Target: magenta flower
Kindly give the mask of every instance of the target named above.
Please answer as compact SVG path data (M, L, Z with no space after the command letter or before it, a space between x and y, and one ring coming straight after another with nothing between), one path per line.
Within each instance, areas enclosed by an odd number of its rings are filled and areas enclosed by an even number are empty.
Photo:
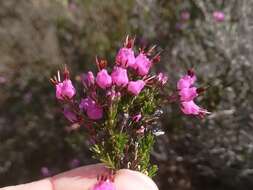
M213 17L215 21L219 22L223 22L225 19L225 14L221 11L214 11L213 13Z
M178 81L177 85L177 89L180 90L184 88L188 88L192 86L196 80L196 76L194 74L190 75L188 74L184 76Z
M127 70L123 68L119 67L115 67L111 75L112 81L112 82L118 86L125 86L127 85L129 81L127 73Z
M111 86L112 84L112 79L110 75L108 73L106 69L103 69L97 73L96 82L100 88L101 87L103 89L105 89Z
M74 123L78 121L78 119L77 115L73 112L67 107L65 107L63 111L63 113L66 119L67 118L70 122Z
M208 112L208 111L204 109L199 107L199 106L194 103L194 101L190 101L186 102L181 102L182 107L181 108L182 112L187 115L197 115L202 116L210 112Z
M180 99L182 102L189 101L191 101L198 96L197 89L196 87L192 87L188 88L184 88L179 91Z
M76 93L76 91L73 85L72 84L71 80L67 79L64 80L64 81L57 84L56 85L56 95L57 99L62 100L65 98L67 98L71 99Z
M130 48L122 47L124 48L121 48L117 54L116 59L116 64L121 66L124 67L128 67L128 66L133 68L135 63L135 58L134 51Z
M128 91L134 95L138 95L144 87L145 86L145 82L142 80L139 80L135 81L130 81L128 84Z
M92 72L90 70L88 73L83 76L83 80L82 81L85 87L88 88L94 85L95 83L95 78Z
M180 15L181 20L186 21L188 21L190 18L190 12L188 11L182 11Z
M135 122L139 122L141 120L142 116L140 113L135 115L132 117L133 122L134 121Z
M157 76L157 79L158 81L162 86L166 84L168 80L168 76L163 73L159 73Z
M43 176L44 177L48 177L52 175L50 169L49 171L48 167L44 167L46 166L42 167L41 168L41 173Z
M116 190L116 188L113 182L112 182L108 180L106 181L101 181L96 184L91 190Z
M97 104L94 100L89 97L86 98L81 100L81 102L79 106L79 108L84 110L89 118L93 120L98 120L102 118L103 116L103 110L101 106Z
M137 71L140 76L143 76L148 74L150 69L152 65L152 63L149 59L144 53L140 53L136 58L134 67Z

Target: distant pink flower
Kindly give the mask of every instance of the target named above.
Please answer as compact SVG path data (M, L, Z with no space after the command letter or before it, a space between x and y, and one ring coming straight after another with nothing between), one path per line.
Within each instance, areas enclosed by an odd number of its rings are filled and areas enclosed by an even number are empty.
M106 69L103 69L97 73L96 82L100 88L101 87L103 89L105 89L111 86L112 82L112 78L111 77L108 73Z
M168 80L168 76L163 73L159 73L157 76L157 79L158 81L162 86L166 84Z
M124 67L133 67L135 63L135 58L134 51L130 48L129 48L124 47L120 49L116 56L116 64L121 66Z
M44 167L46 166L42 167L41 168L41 175L42 173L43 177L47 177L51 176L51 173L49 169L47 168L49 167Z
M199 106L194 103L194 101L189 101L187 102L181 102L182 107L181 108L182 112L187 115L204 115L210 112L208 112L208 111L204 109L199 107Z
M215 20L215 21L219 22L223 22L225 20L225 16L224 12L220 11L214 11L213 13L213 17Z
M64 100L62 99L67 98L71 99L76 93L76 91L73 85L72 84L71 80L67 79L64 80L64 81L57 84L56 85L56 95L57 99Z
M184 88L188 88L192 86L196 80L196 76L194 74L192 75L186 74L188 75L183 76L177 83L177 89L180 90Z
M184 88L179 91L180 99L180 100L184 102L187 101L191 101L198 96L197 89L196 87L191 87L189 88Z
M84 110L89 118L93 120L98 120L102 118L103 116L103 110L101 106L97 104L94 100L89 97L88 98L82 99L80 104L79 107L79 108Z
M135 115L132 117L133 122L134 121L135 122L139 122L141 120L142 116L140 113Z
M94 85L95 83L95 78L92 72L90 70L88 73L83 76L83 80L82 81L84 85L88 88Z
M63 111L64 116L71 122L74 123L78 121L78 119L77 115L73 112L67 107L65 107Z
M190 12L188 11L182 11L180 15L181 20L186 21L190 19Z
M125 86L127 85L129 81L127 73L127 70L123 68L119 67L115 67L111 75L112 79L112 82L118 86Z
M130 81L128 85L128 91L134 95L138 95L144 87L145 86L145 82L142 80L139 80L135 81Z
M116 188L113 182L112 182L108 180L106 181L101 181L96 184L91 190L116 190Z
M150 59L143 53L140 53L136 58L134 67L137 71L140 76L143 76L148 74L150 69L152 65L152 63Z

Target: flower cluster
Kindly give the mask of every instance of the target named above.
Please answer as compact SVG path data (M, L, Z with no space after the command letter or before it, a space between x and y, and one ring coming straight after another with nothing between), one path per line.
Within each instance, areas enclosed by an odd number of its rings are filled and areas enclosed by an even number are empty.
M196 78L195 74L190 70L189 70L187 75L183 76L178 82L177 84L177 88L179 92L179 94L181 105L181 109L184 114L188 115L192 115L203 116L208 113L210 113L206 110L201 108L197 105L195 104L194 99L198 96L201 91L204 91L200 88L198 89L192 85L196 82Z
M162 111L162 106L171 103L171 96L176 97L181 106L182 113L188 115L202 116L209 112L195 105L194 100L197 97L201 90L193 86L196 78L193 72L189 72L177 82L177 90L170 95L167 87L168 79L167 75L163 73L153 74L151 71L152 66L161 60L159 52L155 52L155 46L148 49L140 49L137 53L134 48L134 40L127 37L122 48L118 52L115 59L115 63L109 65L106 60L96 58L96 63L98 70L96 74L90 71L80 77L84 90L79 99L76 95L76 91L70 79L69 72L65 67L63 74L65 79L61 81L60 73L51 80L55 85L56 89L56 97L63 106L63 113L68 120L76 126L84 126L90 139L91 145L91 150L96 158L103 162L113 169L127 168L140 171L150 176L154 175L158 168L150 163L150 153L154 140L154 136L161 135L165 133L157 128Z

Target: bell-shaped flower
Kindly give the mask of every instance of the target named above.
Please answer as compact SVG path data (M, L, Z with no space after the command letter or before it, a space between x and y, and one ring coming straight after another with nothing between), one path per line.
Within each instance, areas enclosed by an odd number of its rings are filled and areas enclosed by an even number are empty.
M150 69L152 65L152 63L150 59L143 53L140 53L136 58L134 67L137 71L137 73L141 76L147 75L148 74Z
M208 112L208 111L202 108L200 108L197 104L196 105L194 101L188 101L186 102L181 102L181 109L183 113L187 115L191 115L202 116L210 112Z
M120 49L116 56L116 64L123 67L134 67L135 62L135 58L134 51L133 52L132 48L131 48L124 47Z
M84 74L82 81L85 87L88 88L94 85L95 83L95 79L94 74L90 71L86 74Z
M62 99L67 98L71 99L76 93L76 91L71 81L72 80L66 79L62 82L58 82L60 83L56 84L56 98L60 100L64 100Z
M125 86L127 85L129 81L127 73L127 70L123 68L119 67L115 67L111 75L112 81L112 82L118 86Z
M103 89L105 89L111 86L112 84L112 79L110 75L108 73L106 69L103 69L97 73L96 82L99 87Z
M102 118L103 116L103 110L101 106L97 104L94 100L89 97L86 98L81 100L81 102L79 106L80 109L84 110L89 118L93 120L98 120Z
M192 87L188 88L184 88L179 91L180 100L184 102L185 101L191 101L198 96L197 89L196 87Z
M128 84L128 90L131 94L136 95L138 95L144 87L145 86L145 82L142 80L138 80L136 81L130 81Z

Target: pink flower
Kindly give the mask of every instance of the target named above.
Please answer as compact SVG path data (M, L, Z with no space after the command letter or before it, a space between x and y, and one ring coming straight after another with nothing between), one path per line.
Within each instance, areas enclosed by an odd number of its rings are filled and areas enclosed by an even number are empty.
M188 88L192 86L196 80L196 76L194 75L195 74L191 75L188 74L184 76L178 81L177 86L178 90L180 90L184 88Z
M180 99L180 100L184 102L187 101L191 101L198 96L197 89L196 87L192 87L190 88L184 88L179 91Z
M163 73L159 73L157 76L157 79L158 81L162 86L166 84L168 80L168 76Z
M121 66L124 67L128 67L126 66L133 67L135 63L135 58L134 51L130 48L128 48L124 47L120 49L116 56L116 64Z
M115 67L111 75L113 83L117 85L118 86L125 86L127 85L129 81L127 73L127 70L123 68L119 67Z
M113 182L112 182L108 180L106 181L101 181L96 184L91 190L116 190L116 188Z
M103 110L101 106L97 104L94 100L89 97L88 98L82 99L81 104L80 102L79 108L84 110L89 118L93 120L98 120L102 118L103 116Z
M210 113L206 110L201 108L197 105L193 102L195 101L189 101L187 102L181 102L182 107L181 108L182 112L187 115L198 115L202 116L208 113Z
M50 169L49 171L48 167L44 167L46 166L42 167L41 168L41 173L43 176L44 177L48 177L52 175Z
M134 122L139 122L141 120L142 116L140 113L138 114L133 116L132 119Z
M95 83L95 78L92 72L90 70L88 73L83 76L83 81L82 81L84 85L88 88L94 85Z
M144 53L140 53L136 58L134 67L137 71L140 76L143 76L148 74L150 69L152 65L152 63L149 59Z
M190 12L188 11L182 11L180 15L181 20L186 21L190 19Z
M219 22L223 22L225 20L225 16L223 12L221 11L214 11L213 13L213 17L215 20L215 21Z
M62 100L65 98L69 98L70 99L75 95L76 91L73 85L72 84L71 80L67 79L64 80L64 81L57 84L56 85L56 95L57 99Z
M74 123L78 121L78 119L77 115L73 112L67 107L65 107L63 111L64 116L71 122Z
M112 82L112 78L111 77L108 73L106 69L103 69L97 73L96 82L100 88L101 87L103 89L105 89L111 86Z
M144 87L145 86L145 82L142 80L139 80L135 81L130 81L128 85L128 91L134 95L138 95Z

